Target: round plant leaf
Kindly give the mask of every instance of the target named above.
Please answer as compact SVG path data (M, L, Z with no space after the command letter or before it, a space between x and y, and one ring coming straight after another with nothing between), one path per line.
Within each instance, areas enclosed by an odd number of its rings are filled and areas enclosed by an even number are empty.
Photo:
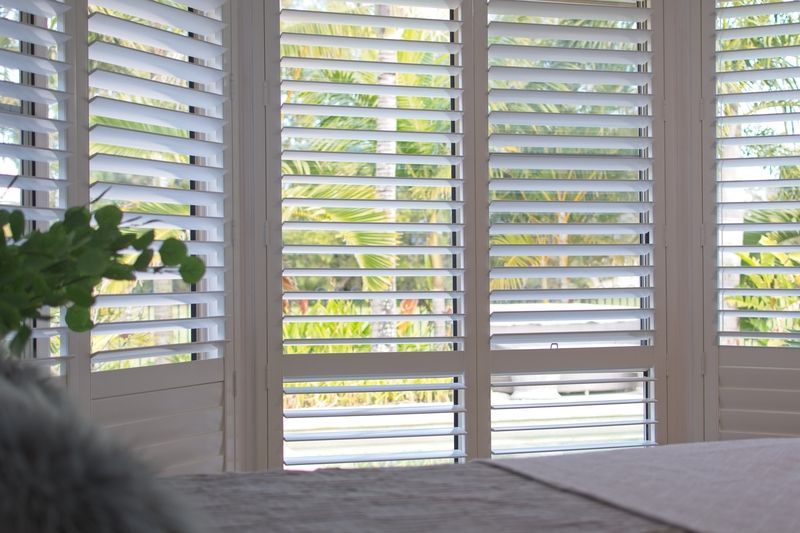
M94 215L95 219L100 227L117 227L122 220L123 213L116 205L107 205L97 210Z
M71 285L66 288L66 295L74 304L85 307L89 307L96 301L92 293L92 288L77 283Z
M136 271L143 272L147 270L152 260L154 253L152 249L146 249L139 255L134 264L134 268Z
M132 265L114 263L110 263L106 268L103 274L103 277L114 280L134 280L135 276Z
M159 253L164 264L169 266L180 265L187 257L187 247L181 240L170 238L163 242L160 248Z
M77 259L76 265L79 274L83 276L93 276L91 277L102 275L107 268L109 261L108 255L99 249L91 248L84 251Z
M140 251L145 249L151 245L155 237L155 233L154 230L148 230L133 241L132 245L135 249Z
M79 332L90 330L93 326L90 315L90 311L88 307L74 305L66 310L65 318L67 325L72 331Z
M117 251L123 250L132 246L136 239L136 235L129 233L120 233L119 237L112 243L112 250Z
M64 217L64 225L69 228L73 229L75 228L88 226L90 221L91 216L88 210L82 207L73 207L66 210Z
M180 265L179 272L183 280L187 283L193 284L198 282L202 279L205 272L205 266L202 260L195 256L191 256L186 258Z

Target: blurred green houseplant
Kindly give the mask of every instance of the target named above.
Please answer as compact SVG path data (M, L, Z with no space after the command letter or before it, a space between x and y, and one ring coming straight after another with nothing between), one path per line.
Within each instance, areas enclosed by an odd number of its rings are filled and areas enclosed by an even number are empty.
M186 245L178 239L170 238L163 241L158 250L161 265L153 266L155 234L153 230L133 232L120 229L123 215L118 207L111 205L96 209L93 215L85 206L67 209L63 220L54 223L46 230L26 231L26 223L22 211L0 210L0 346L8 341L8 349L13 354L20 356L32 334L30 323L35 319L48 319L42 309L66 306L65 323L72 331L87 331L93 327L89 309L95 300L94 289L103 279L120 280L135 280L137 272L160 271L166 268L176 268L185 283L198 283L206 270L201 259L188 255Z

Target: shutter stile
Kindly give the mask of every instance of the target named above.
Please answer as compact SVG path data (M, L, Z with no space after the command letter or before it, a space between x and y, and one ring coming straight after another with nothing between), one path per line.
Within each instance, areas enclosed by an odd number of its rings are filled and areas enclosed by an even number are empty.
M92 0L88 22L90 36L91 189L90 196L97 206L113 202L126 212L122 223L136 231L155 229L157 240L173 236L185 241L190 254L201 256L208 267L205 279L194 287L185 286L174 272L141 275L135 283L103 283L95 310L98 324L93 333L93 369L97 371L220 357L224 354L224 299L219 296L224 289L225 223L225 89L224 48L220 36L225 25L217 11L205 12L205 2L189 2L186 10L151 1ZM189 294L193 297L170 299L170 293Z
M653 341L653 299L654 229L652 168L652 94L650 10L642 2L572 3L533 1L490 0L488 5L489 65L489 172L491 345L493 350L509 350L651 345Z

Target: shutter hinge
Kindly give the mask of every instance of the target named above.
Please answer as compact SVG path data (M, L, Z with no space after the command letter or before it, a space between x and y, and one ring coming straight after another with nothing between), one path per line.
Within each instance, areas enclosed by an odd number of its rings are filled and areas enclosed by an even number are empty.
M264 224L264 243L265 247L269 247L270 245L269 238L270 232L269 221L265 219Z
M698 109L698 114L699 120L702 124L704 115L705 109L705 105L704 101L701 97L698 101L699 108Z
M232 394L234 398L237 396L237 376L236 371L233 371L232 376Z
M269 391L269 376L268 365L264 365L264 380L265 390Z

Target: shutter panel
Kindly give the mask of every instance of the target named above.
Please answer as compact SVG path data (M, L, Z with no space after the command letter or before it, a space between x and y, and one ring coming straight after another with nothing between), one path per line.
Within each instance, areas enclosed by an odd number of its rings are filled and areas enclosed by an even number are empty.
M573 451L655 444L655 371L664 348L655 349L657 261L663 249L656 238L656 215L654 145L654 53L653 20L660 3L628 1L578 2L488 0L489 283L492 384L491 442L493 456Z
M298 1L283 2L281 16L283 313L285 464L292 467L326 464L418 464L441 460L458 461L464 457L463 362L457 355L464 347L464 188L462 121L461 15L458 1L379 0L350 4L327 0L312 5ZM430 371L436 366L450 367L451 372Z
M419 377L412 379L368 379L301 383L290 381L285 385L284 436L285 446L284 463L291 468L312 468L318 465L335 465L339 467L411 465L425 463L452 462L466 457L465 452L453 443L466 434L461 424L454 424L454 420L462 416L465 410L463 396L464 384L451 377Z
M67 128L75 118L69 115L66 89L68 70L65 47L68 37L64 30L64 14L69 8L63 2L43 1L5 1L0 4L0 141L0 209L22 209L31 229L45 229L62 215L67 201ZM45 309L52 319L35 321L30 355L49 369L52 375L62 381L66 380L69 349L59 309Z
M798 148L800 138L797 134L800 100L797 50L800 43L800 2L752 2L745 6L716 1L716 179L717 245L716 249L718 341L719 345L720 437L732 438L800 433L796 420L800 414L794 402L785 400L798 394L797 380L789 378L800 372L800 362L795 351L800 341L798 274L800 267L800 222Z
M168 473L220 470L224 461L223 435L225 327L226 185L225 131L227 99L223 2L188 1L183 8L147 0L91 0L89 13L91 196L94 209L113 202L125 212L124 223L131 231L156 230L156 243L173 236L186 242L189 254L200 256L208 267L205 278L196 285L184 284L175 270L143 275L134 282L103 282L93 311L96 325L92 333L92 411L94 417Z

